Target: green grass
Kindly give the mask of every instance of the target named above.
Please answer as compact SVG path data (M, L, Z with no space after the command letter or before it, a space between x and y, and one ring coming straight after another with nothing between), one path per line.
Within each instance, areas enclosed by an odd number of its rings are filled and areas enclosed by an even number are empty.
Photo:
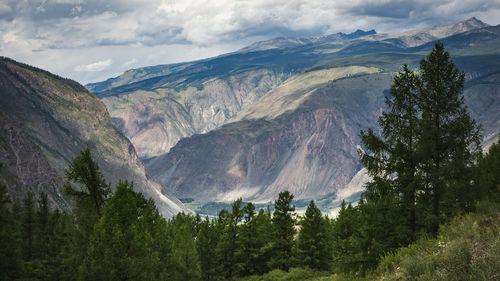
M457 217L451 223L441 226L437 239L422 239L404 248L400 248L397 252L387 254L381 261L378 268L379 275L378 280L465 280L500 280L500 222L500 203L482 202L478 204L477 212Z
M307 268L292 268L287 272L277 269L271 271L263 275L255 275L237 279L239 281L365 281L372 280L373 276L368 276L362 277L354 275L336 274L332 274L327 272L317 271Z
M191 201L193 202L185 203L184 204L185 206L190 209L194 211L198 211L205 203L206 202L198 201Z

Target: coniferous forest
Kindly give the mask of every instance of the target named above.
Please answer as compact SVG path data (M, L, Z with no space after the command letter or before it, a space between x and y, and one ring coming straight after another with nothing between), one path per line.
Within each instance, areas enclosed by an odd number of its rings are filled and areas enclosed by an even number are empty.
M386 109L379 119L379 127L361 131L363 148L360 152L361 160L372 178L357 205L343 203L336 219L324 216L312 200L303 215L296 215L292 201L295 196L287 191L280 193L274 204L274 209L256 209L252 203L244 203L241 199L234 201L230 211L222 210L216 218L208 218L181 213L168 221L161 217L153 202L133 190L133 183L122 181L112 190L101 173L89 150L83 151L66 170L66 193L74 202L73 212L50 210L46 194L28 194L22 205L11 203L5 186L0 186L0 280L374 280L498 280L500 264L500 142L491 146L488 153L482 154L480 128L470 116L464 104L463 91L465 74L456 67L442 44L437 43L431 53L421 61L419 70L412 71L406 64L396 76L386 101Z

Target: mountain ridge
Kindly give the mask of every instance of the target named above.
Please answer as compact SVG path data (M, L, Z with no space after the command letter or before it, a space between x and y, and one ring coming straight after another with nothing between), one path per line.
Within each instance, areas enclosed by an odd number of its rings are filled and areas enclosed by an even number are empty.
M71 205L62 192L65 179L65 169L76 155L85 148L90 148L95 159L99 163L101 171L113 188L121 178L133 181L136 189L155 201L162 215L170 217L183 210L187 211L180 202L167 193L161 194L161 186L151 180L133 146L115 126L104 104L77 82L54 75L46 71L20 63L7 58L0 58L0 92L2 96L0 103L0 111L7 117L3 119L3 128L10 132L2 145L3 161L7 160L5 169L19 180L5 180L8 186L9 194L19 202L26 193L26 189L37 192L42 191L49 193L49 199L55 207L66 209ZM24 162L40 164L39 169L21 169ZM25 147L35 158L19 157L19 153L23 152ZM46 181L39 171L45 171L47 179ZM28 186L38 181L36 187Z
M488 102L497 105L497 80L475 80L481 77L491 75L500 69L498 48L494 47L500 42L500 28L488 26L475 18L445 26L425 29L429 36L421 36L422 30L397 36L420 36L417 41L371 35L344 41L303 45L293 48L227 54L215 58L191 63L183 71L154 78L154 83L141 82L109 89L99 94L114 117L141 115L143 119L130 118L127 122L115 119L125 133L133 142L142 141L142 156L152 175L166 186L178 197L204 201L217 200L233 200L238 197L259 202L271 202L280 190L289 189L300 199L314 198L336 193L349 197L346 187L353 192L358 192L353 179L360 169L357 151L359 143L359 130L376 126L376 119L384 107L383 100L388 93L392 76L405 64L415 68L436 39L434 35L451 34L447 37L438 39L449 44L453 59L467 74L467 81L478 85L467 84L466 99L474 109L473 115L481 121L488 121L486 134L493 139L498 131L495 110L487 110L480 114ZM168 128L154 128L159 124L170 124L191 130L180 133ZM158 145L160 140L171 138L169 144L156 151L148 150L148 146ZM242 100L253 90L260 93L243 103L225 102L234 98ZM255 77L267 77L267 87L262 87L261 79ZM193 116L198 116L198 130L193 125ZM360 175L355 182L359 185L364 177ZM135 125L138 133L131 133ZM487 93L481 97L479 91ZM140 135L142 140L133 138ZM342 75L337 74L350 69Z
M315 36L306 38L286 37L279 37L254 43L237 51L238 52L250 52L266 50L273 49L282 49L293 48L295 47L328 42L336 42L353 39L365 36L376 34L376 30L372 29L368 31L364 31L360 29L348 34L341 32L336 33L327 35L319 36Z

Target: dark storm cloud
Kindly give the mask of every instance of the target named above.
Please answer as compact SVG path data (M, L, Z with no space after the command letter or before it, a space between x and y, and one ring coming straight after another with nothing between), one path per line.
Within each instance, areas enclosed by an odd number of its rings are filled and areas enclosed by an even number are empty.
M347 10L353 15L370 16L385 18L394 18L401 19L410 17L411 12L417 10L422 11L420 6L418 2L412 1L392 1L388 2L384 1L385 2L372 2L351 7Z
M356 16L369 16L382 19L399 21L407 23L415 23L424 21L426 23L442 24L465 19L475 14L496 10L500 9L500 1L496 0L462 0L464 1L451 0L431 1L427 0L415 1L393 0L378 0L376 1L358 1L352 2L345 10L348 14Z

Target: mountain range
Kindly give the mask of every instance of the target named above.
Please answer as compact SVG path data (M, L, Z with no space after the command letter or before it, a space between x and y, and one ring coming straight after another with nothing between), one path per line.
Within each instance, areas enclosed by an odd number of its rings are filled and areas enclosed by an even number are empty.
M253 44L236 52L198 61L171 65L163 65L130 70L120 76L85 86L102 99L119 129L132 141L150 173L165 186L167 190L182 200L205 202L216 201L230 201L240 197L253 202L268 202L274 200L280 191L289 190L299 199L320 198L330 195L334 198L347 197L362 190L362 184L367 178L361 169L358 153L361 129L377 127L376 120L384 108L384 99L392 82L392 77L406 63L414 70L438 40L442 41L458 67L466 72L465 99L471 113L483 126L486 146L497 137L500 126L500 52L497 47L500 42L500 26L490 26L474 18L457 23L394 34L378 34L373 31L308 38L278 38Z
M104 177L114 186L120 178L134 181L134 188L154 200L163 216L170 217L181 211L190 212L180 201L188 202L193 209L215 201L223 203L239 198L263 204L275 200L279 192L289 190L296 196L298 205L305 205L309 199L315 199L324 211L332 211L342 199L356 200L368 178L359 161L360 129L377 128L377 118L385 108L384 99L388 96L393 77L406 63L414 70L438 40L444 43L456 65L466 73L465 101L473 117L483 126L484 146L488 146L497 139L500 128L500 39L500 26L490 26L474 18L457 23L394 34L380 34L372 30L304 38L279 38L255 43L238 51L199 61L131 69L117 77L83 86L76 82L6 58L0 58L0 184L7 185L10 196L17 202L21 202L28 191L48 193L51 206L63 209L71 209L72 203L62 192L65 181L65 169L78 153L88 147L99 164Z

